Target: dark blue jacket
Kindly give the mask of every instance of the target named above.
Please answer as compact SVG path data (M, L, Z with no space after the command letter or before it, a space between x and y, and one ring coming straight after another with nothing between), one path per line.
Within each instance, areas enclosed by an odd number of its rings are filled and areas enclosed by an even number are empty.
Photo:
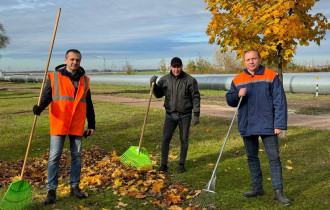
M251 75L246 69L235 77L232 82L230 89L226 95L226 99L229 106L236 107L239 101L238 93L241 88L247 88L247 92L243 99L238 112L238 128L242 137L245 137L255 135L275 135L274 129L278 129L287 130L287 105L286 96L282 84L279 79L278 75L274 72L260 65L254 75Z

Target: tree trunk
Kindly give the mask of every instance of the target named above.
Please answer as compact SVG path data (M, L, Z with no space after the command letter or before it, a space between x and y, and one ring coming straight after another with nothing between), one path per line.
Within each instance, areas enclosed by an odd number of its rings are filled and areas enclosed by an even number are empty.
M280 54L282 49L281 45L278 45L277 48L278 64L278 75L280 80L283 86L283 75L282 71L283 67L283 56Z

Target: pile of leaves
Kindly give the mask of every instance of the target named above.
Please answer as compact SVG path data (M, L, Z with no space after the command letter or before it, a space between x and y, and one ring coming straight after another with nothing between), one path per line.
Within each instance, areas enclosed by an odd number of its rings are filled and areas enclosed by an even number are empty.
M160 207L176 206L178 204L182 204L185 200L194 198L201 192L198 190L192 191L182 186L178 183L171 183L169 178L166 174L158 172L154 170L134 169L121 164L115 151L108 152L99 147L94 147L89 150L83 150L82 155L83 159L82 164L81 182L80 187L86 190L94 191L103 190L112 190L115 195L122 196L127 196L139 199L146 199L151 203ZM28 159L24 175L24 180L28 181L33 186L39 188L44 188L46 183L47 173L47 161L50 154L47 153L40 157ZM18 179L23 165L23 160L19 160L15 162L5 162L0 160L0 187L8 187L10 183ZM60 163L59 172L59 180L58 193L61 195L69 194L70 188L68 184L69 180L70 166L70 152L66 149L64 149ZM192 205L190 209L195 209Z

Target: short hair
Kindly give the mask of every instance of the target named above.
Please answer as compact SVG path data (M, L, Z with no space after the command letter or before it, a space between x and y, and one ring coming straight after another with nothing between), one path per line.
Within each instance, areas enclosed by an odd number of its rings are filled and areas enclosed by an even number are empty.
M252 49L251 50L245 51L243 58L244 60L245 58L245 54L249 52L256 52L258 56L258 58L261 58L261 56L258 50Z
M76 49L70 49L66 51L65 58L68 58L68 54L71 52L77 54L81 55L79 56L82 57L81 53L79 53L81 52Z

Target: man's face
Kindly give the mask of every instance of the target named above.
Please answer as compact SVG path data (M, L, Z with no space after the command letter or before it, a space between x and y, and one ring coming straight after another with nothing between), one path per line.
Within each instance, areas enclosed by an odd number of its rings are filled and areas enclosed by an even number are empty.
M181 73L182 69L182 65L180 66L173 66L175 67L171 66L170 66L172 74L175 76L177 76Z
M257 52L254 51L250 51L248 52L244 55L244 59L245 65L247 69L250 73L254 73L259 67L261 63L261 58L259 57Z
M80 66L81 58L80 54L75 53L73 52L69 52L67 55L66 59L65 57L65 62L67 66L68 67L66 67L68 71L72 73L76 71Z

